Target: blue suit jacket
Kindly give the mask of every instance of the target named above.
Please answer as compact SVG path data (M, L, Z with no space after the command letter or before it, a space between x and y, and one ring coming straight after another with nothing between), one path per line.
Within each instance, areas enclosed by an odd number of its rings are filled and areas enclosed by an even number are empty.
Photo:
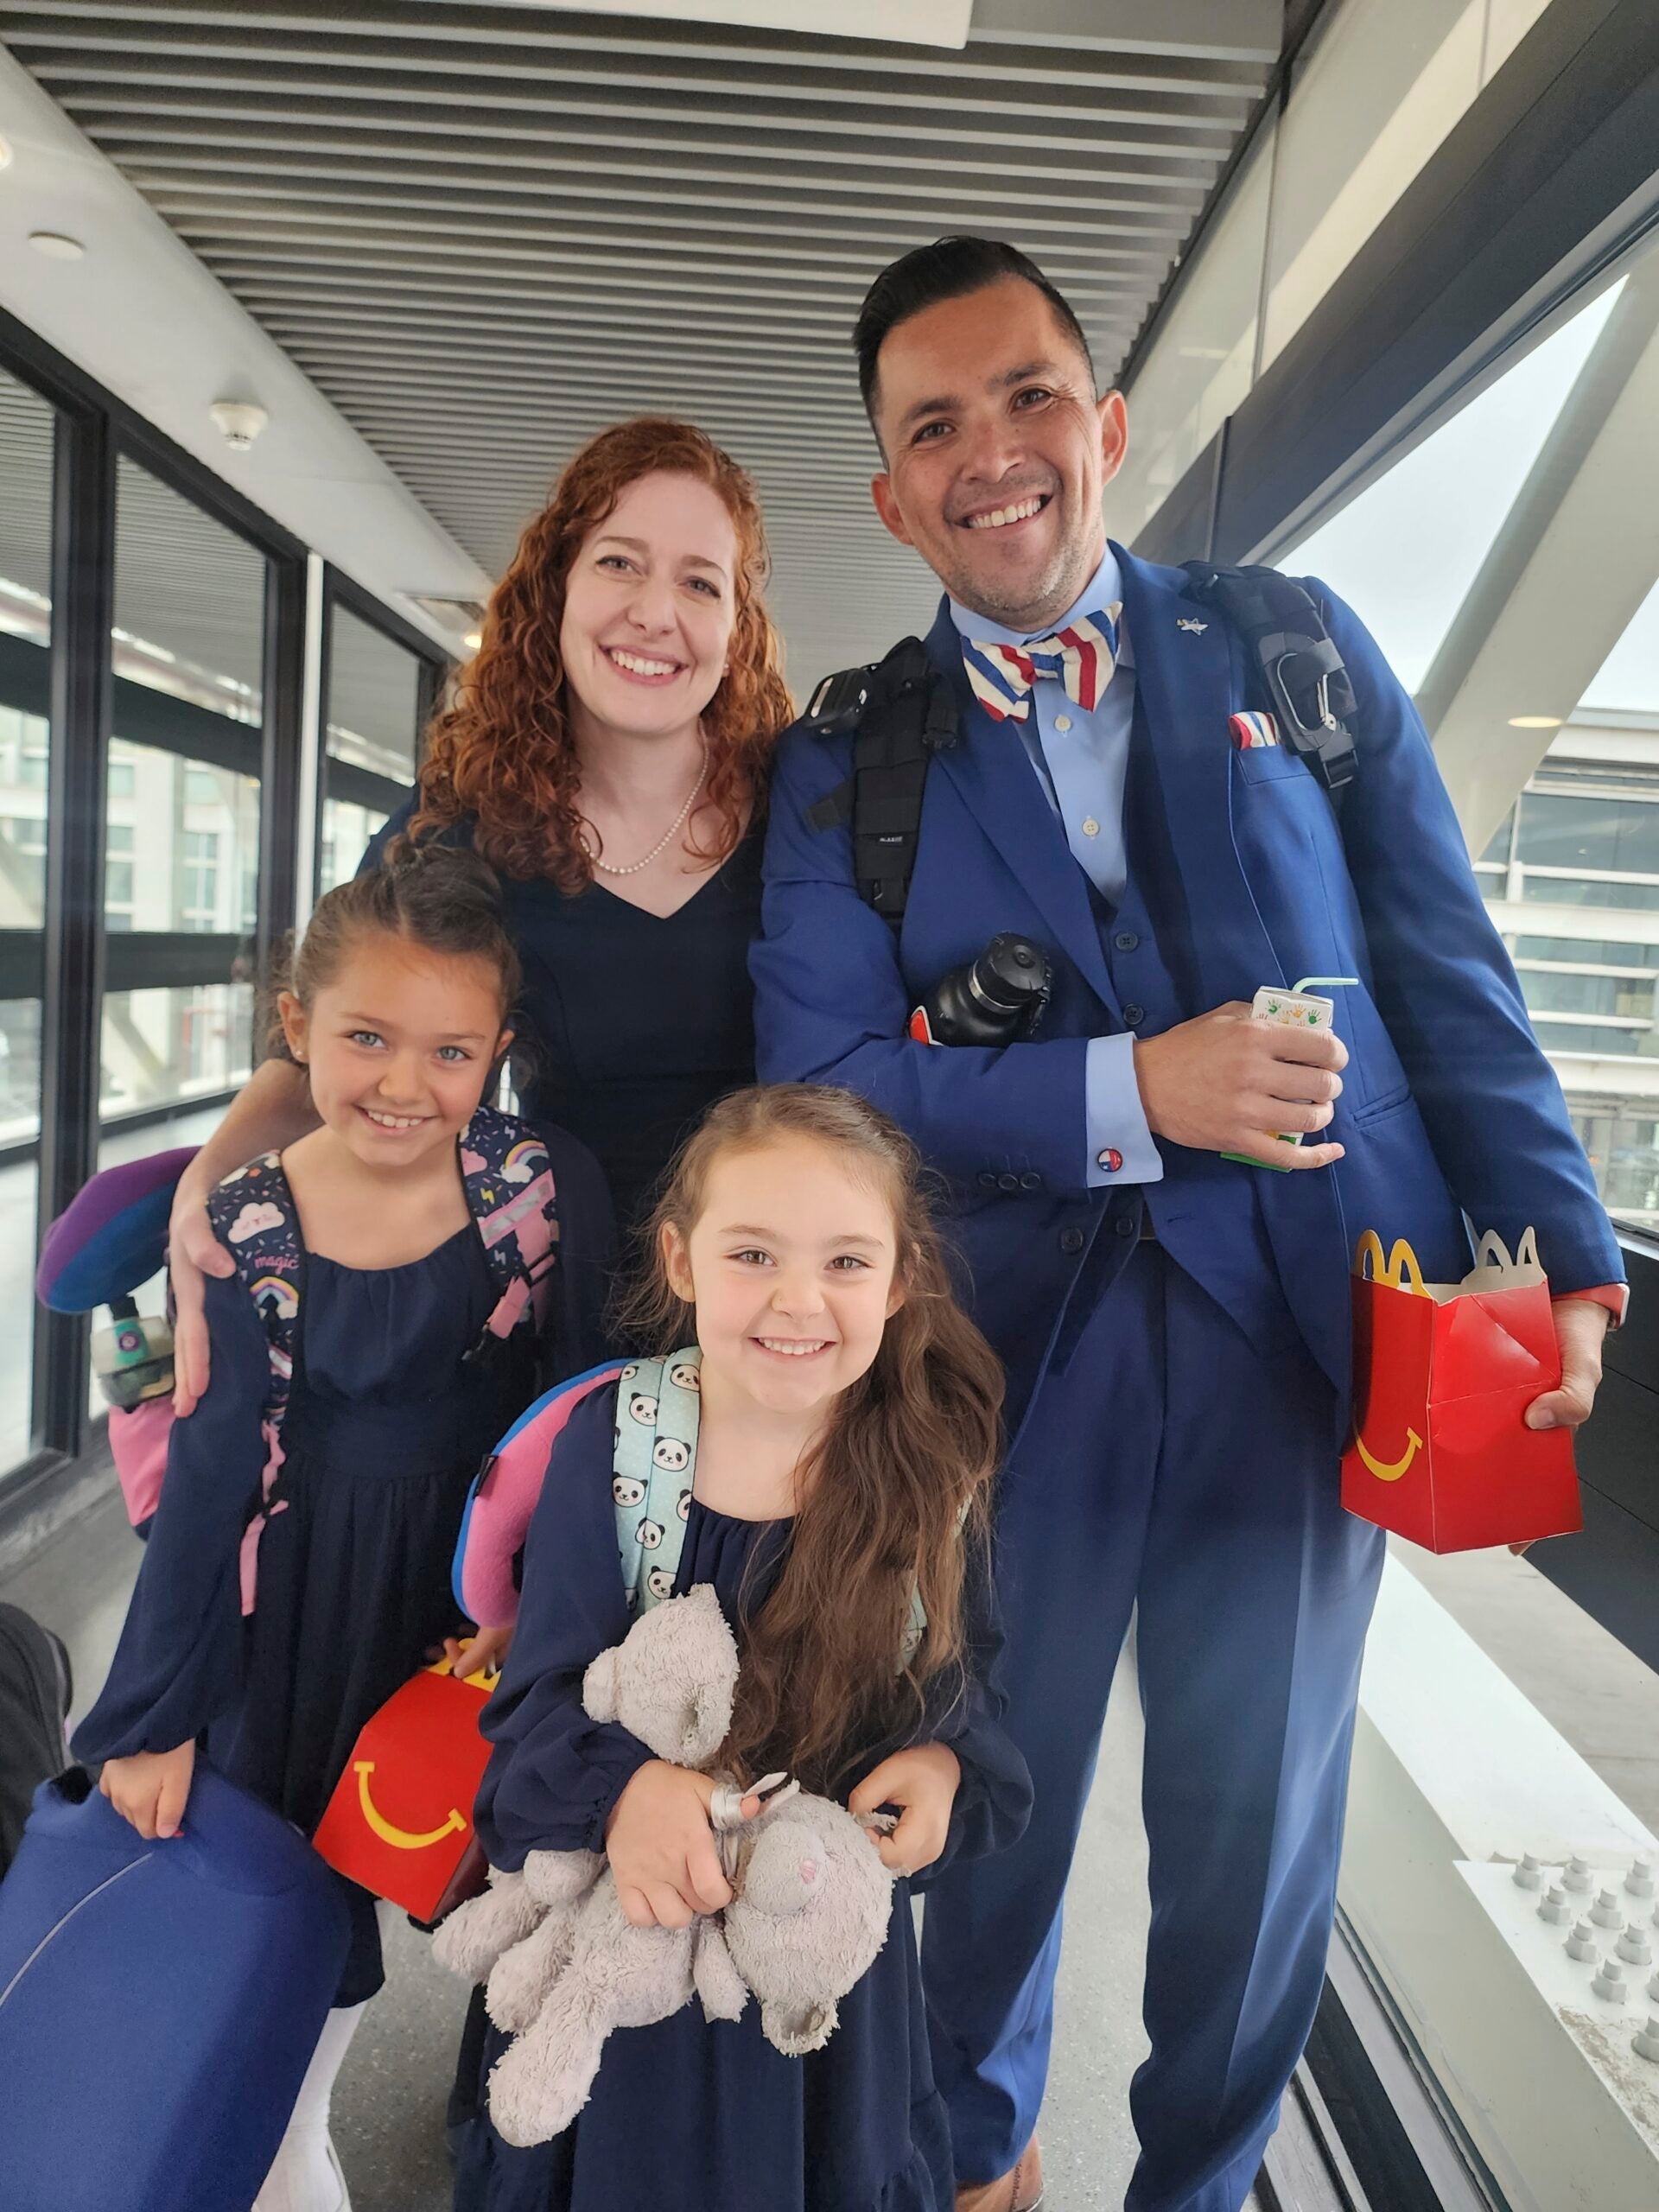
M1127 626L1191 932L1185 959L1206 1008L1313 974L1362 979L1339 995L1338 1025L1351 1056L1331 1135L1348 1149L1335 1169L1278 1173L1184 1155L1193 1173L1173 1173L1158 1202L1199 1208L1213 1174L1255 1175L1281 1286L1304 1338L1345 1402L1351 1369L1349 1269L1362 1230L1410 1240L1430 1280L1457 1279L1471 1263L1460 1211L1512 1243L1529 1224L1557 1291L1623 1280L1618 1248L1554 1073L1534 1039L1510 962L1486 913L1422 724L1372 639L1349 609L1314 582L1359 698L1358 772L1340 827L1315 776L1288 747L1237 749L1227 718L1247 703L1243 650L1226 623L1185 597L1186 578L1119 550ZM1009 1366L1011 1405L1029 1402L1108 1198L1085 1185L1084 1040L1122 1026L1084 878L1017 736L984 715L966 686L957 632L943 603L927 645L958 689L961 739L931 766L908 909L899 938L857 894L849 830L813 830L808 810L850 773L850 743L792 730L779 750L766 852L764 935L753 954L760 1079L823 1081L855 1089L893 1114L951 1181L976 1317ZM928 1047L906 1038L909 1011L937 979L1006 929L1027 933L1050 950L1056 989L1040 1040L998 1050ZM1168 1174L1183 1155L1160 1141Z

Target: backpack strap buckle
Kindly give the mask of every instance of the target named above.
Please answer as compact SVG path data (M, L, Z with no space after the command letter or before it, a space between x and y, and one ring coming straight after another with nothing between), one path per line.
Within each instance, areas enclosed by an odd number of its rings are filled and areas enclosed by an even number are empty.
M1214 604L1244 642L1287 745L1301 757L1337 804L1356 776L1357 762L1353 728L1358 708L1351 677L1314 599L1303 585L1263 566L1220 569L1207 562L1184 564L1193 597Z

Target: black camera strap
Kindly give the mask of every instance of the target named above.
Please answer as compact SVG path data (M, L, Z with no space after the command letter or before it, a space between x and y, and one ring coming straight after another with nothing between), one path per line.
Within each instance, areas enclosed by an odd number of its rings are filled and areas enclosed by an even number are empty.
M851 824L858 893L897 931L903 920L918 838L927 771L933 752L957 741L957 707L949 679L934 667L920 639L902 639L881 662L832 675L817 688L804 720L820 736L853 735L852 774L808 811L815 831ZM1338 817L1357 771L1357 705L1351 678L1316 601L1303 585L1264 567L1217 569L1211 563L1184 563L1192 599L1214 608L1247 645L1263 698L1287 745L1320 781Z
M851 823L859 895L897 931L903 919L919 832L926 776L932 752L957 742L957 705L948 679L934 667L921 640L912 637L903 639L880 663L828 679L815 696L806 720L820 736L853 731L853 775L809 810L808 822L817 830Z

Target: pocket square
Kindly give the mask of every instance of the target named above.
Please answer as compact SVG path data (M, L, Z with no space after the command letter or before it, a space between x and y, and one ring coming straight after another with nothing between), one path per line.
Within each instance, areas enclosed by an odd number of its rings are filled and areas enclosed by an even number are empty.
M1279 745L1277 721L1272 714L1261 711L1245 710L1230 715L1229 728L1238 747L1244 750Z

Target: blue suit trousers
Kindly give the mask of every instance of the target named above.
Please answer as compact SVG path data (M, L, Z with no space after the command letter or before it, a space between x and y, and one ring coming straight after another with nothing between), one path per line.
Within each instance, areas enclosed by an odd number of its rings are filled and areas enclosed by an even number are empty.
M923 1960L936 2074L950 2105L959 2181L986 2181L1012 2167L1036 2125L1047 2074L1065 1889L1094 1767L1110 1682L1133 1610L1146 1726L1143 1808L1150 1849L1151 1923L1143 2008L1152 2052L1134 2081L1130 2107L1141 2151L1124 2212L1237 2212L1252 2183L1319 1999L1331 1924L1362 1647L1382 1567L1382 1537L1340 1507L1332 1387L1301 1345L1263 1354L1158 1245L1144 1242L1099 1301L1061 1370L1046 1375L1001 1483L997 1510L997 1579L1007 1631L1007 1726L1033 1770L1036 1812L1024 1840L1005 1854L941 1878L926 1904Z

